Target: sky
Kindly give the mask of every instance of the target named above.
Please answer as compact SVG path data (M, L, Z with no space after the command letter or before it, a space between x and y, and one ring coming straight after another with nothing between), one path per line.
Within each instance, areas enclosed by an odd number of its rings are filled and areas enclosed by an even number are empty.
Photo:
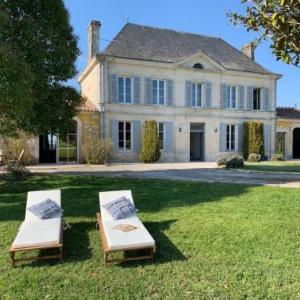
M247 32L245 28L241 26L237 27L233 26L226 15L227 11L243 12L245 7L236 0L211 0L207 1L201 0L150 0L152 1L141 0L64 0L65 4L70 14L70 21L79 40L79 46L81 53L77 60L77 66L78 72L82 71L86 65L87 61L87 28L91 20L98 20L102 22L101 31L100 50L102 51L127 22L163 28L167 28L187 32L212 36L220 37L239 50L245 44L255 39L255 34ZM284 75L278 82L277 99L277 106L296 106L300 109L300 68L277 61L270 48L268 42L264 42L255 49L255 60L269 70ZM71 83L78 87L75 80Z

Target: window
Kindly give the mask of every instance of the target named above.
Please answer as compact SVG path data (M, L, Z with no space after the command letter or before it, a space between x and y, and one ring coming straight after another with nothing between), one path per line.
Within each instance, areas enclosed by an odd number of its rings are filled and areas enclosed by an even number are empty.
M158 122L158 132L160 144L160 150L163 151L164 149L164 145L165 129L165 124L160 122L159 124Z
M121 121L123 122L119 122L118 128L119 138L119 149L122 150L131 150L131 122L125 121Z
M192 106L195 107L201 107L202 103L202 84L198 83L192 83Z
M121 103L131 103L132 101L132 93L131 78L123 77L118 77L118 102Z
M193 66L194 69L203 69L203 65L200 63L195 63Z
M163 80L152 80L152 103L156 105L164 105L165 103L165 81Z
M236 108L236 101L237 95L236 97L237 88L234 86L227 86L227 108L234 109Z
M259 88L254 88L253 91L253 110L261 110L261 89Z
M226 126L226 150L229 151L236 151L237 141L237 132L236 125L230 124Z

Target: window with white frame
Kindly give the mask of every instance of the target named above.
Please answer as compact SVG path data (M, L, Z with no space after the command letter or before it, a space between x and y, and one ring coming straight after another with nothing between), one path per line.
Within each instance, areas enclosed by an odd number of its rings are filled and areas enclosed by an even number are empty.
M131 122L127 121L120 121L118 125L118 129L119 145L119 149L122 150L131 150Z
M118 77L118 102L121 103L128 103L128 104L132 103L132 82L131 78L127 77Z
M152 103L156 105L164 105L165 103L166 93L165 84L165 80L152 80Z
M261 89L259 88L254 88L253 91L253 110L261 110Z
M236 86L227 86L227 108L234 109L236 108L237 96L237 90Z
M158 125L158 132L160 144L160 150L162 151L164 150L164 146L165 130L165 124L161 122L159 122Z
M226 150L229 151L236 151L237 149L237 126L234 124L228 124L226 127Z
M202 105L202 84L200 83L192 83L192 106L195 107L201 107Z

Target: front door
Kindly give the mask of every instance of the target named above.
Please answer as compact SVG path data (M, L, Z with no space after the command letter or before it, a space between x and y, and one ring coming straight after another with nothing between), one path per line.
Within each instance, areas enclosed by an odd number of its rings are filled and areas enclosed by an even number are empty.
M192 125L191 123L190 134L190 161L204 161L204 124L198 123L193 123Z
M40 135L39 140L39 159L40 163L56 163L56 159L57 141L57 136L52 134L49 134L45 135Z

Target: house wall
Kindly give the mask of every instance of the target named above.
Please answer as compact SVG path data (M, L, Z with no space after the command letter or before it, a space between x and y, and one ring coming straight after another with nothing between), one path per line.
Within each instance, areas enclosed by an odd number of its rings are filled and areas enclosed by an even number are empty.
M122 60L113 59L105 63L105 79L104 83L105 87L105 136L111 136L110 120L126 120L131 121L138 120L143 123L146 120L152 119L163 122L169 121L173 122L173 151L169 153L162 153L161 161L189 161L190 157L190 123L205 123L205 161L214 161L224 153L220 152L220 123L232 123L239 124L250 120L263 122L270 126L271 131L269 141L270 152L266 154L270 157L274 153L275 145L275 79L269 76L257 75L249 73L241 73L223 72L220 70L195 70L187 68L189 62L185 62L183 66L172 67L153 63L133 62ZM262 111L254 111L221 109L220 88L222 83L236 85L241 85L245 86L244 93L245 108L247 102L246 87L251 86L264 87L269 89L270 93L270 111L266 112ZM108 74L116 74L122 76L137 76L141 78L141 100L139 105L117 104L108 103ZM174 84L173 106L157 106L145 104L144 97L144 77L173 80ZM185 107L185 80L201 82L209 81L212 85L212 104L210 109ZM115 151L114 158L120 161L138 161L138 153L131 152Z

